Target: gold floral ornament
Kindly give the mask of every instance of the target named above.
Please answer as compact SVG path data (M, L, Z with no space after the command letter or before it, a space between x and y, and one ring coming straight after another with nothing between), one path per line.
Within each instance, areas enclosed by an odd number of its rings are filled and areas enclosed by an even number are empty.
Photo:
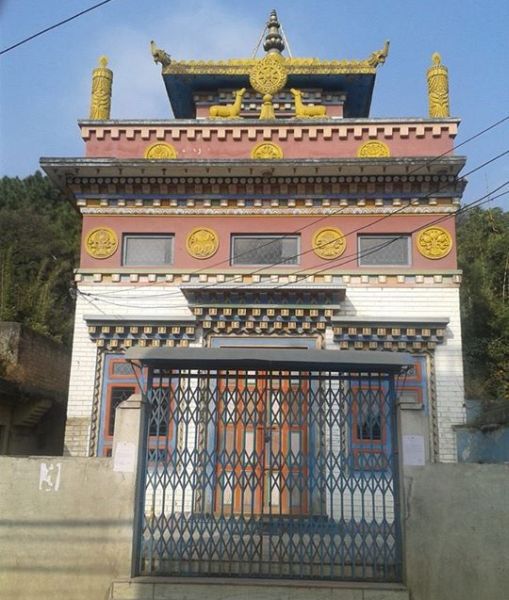
M252 150L251 153L251 158L255 159L264 160L283 159L283 150L279 145L268 142L257 144Z
M113 255L116 251L118 247L118 239L115 231L107 227L100 227L92 229L87 235L85 245L87 253L94 258L99 259L104 259Z
M372 140L364 143L359 147L357 152L357 156L361 158L377 158L390 157L391 155L389 147L384 143L376 140Z
M145 159L173 159L177 158L177 153L176 149L172 145L165 143L155 143L146 148L144 155Z
M450 233L446 230L440 227L430 227L420 232L417 239L417 247L420 254L430 259L440 259L448 255L452 248L453 242Z
M206 259L212 256L217 252L219 245L219 239L217 233L212 229L201 227L199 227L194 229L188 234L186 242L186 247L189 254L193 257L199 259Z
M337 258L343 254L346 249L346 240L344 235L339 229L330 227L319 229L314 235L312 241L312 246L316 255L324 259L329 260Z

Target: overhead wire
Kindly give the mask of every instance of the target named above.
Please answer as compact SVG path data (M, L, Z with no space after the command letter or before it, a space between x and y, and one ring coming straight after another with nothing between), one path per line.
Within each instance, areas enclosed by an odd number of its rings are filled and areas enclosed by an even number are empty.
M0 51L0 55L2 55L50 31L55 29L80 17L112 1L113 0L103 0L103 1L84 10L77 13L76 14L35 33L4 49Z
M486 203L509 194L509 190L493 196L494 193L509 185L509 179L483 196L462 207L455 215L442 215L433 221L429 222L418 227L411 231L404 234L405 236L414 234L420 230L448 219L459 214L463 214ZM347 257L339 257L340 264L328 264L323 268L311 273L300 271L294 271L288 275L303 275L302 279L298 282L288 282L275 286L270 287L271 290L280 289L289 285L297 285L308 278L329 270L332 266L337 267L355 260L360 256L366 256L375 252L389 244L386 242L383 244L372 248L363 253L357 252ZM105 299L96 294L83 292L78 289L77 294L85 297L94 305L92 298L102 303L114 306L145 309L166 309L189 308L189 304L174 305L168 306L167 304L149 305L150 304L137 305L130 302L128 304L114 302L109 299ZM255 289L261 286L251 283L247 284L242 284L229 289L241 289L249 287ZM346 258L350 258L347 262L342 262ZM207 286L204 286L199 289L202 290ZM180 297L183 293L179 290ZM146 299L154 298L151 296Z
M377 219L346 233L344 237L348 237L373 226L397 214L401 214L409 207L406 203L399 208L387 214L383 215ZM463 177L466 177L481 170L488 165L508 154L509 154L509 149L493 157L464 174ZM282 265L278 262L267 265L263 265L247 273L239 274L239 277L250 276L260 273L275 266ZM171 290L157 295L157 297L163 297L181 296L180 290ZM104 297L113 295L114 292L119 293L129 293L130 288L125 289L115 290L109 292L100 292L99 296ZM216 287L220 288L222 284L214 281L213 283L201 286L199 290L206 290ZM288 258L298 258L314 251L313 248L309 248ZM424 198L434 195L450 184L444 184L442 187L427 194ZM460 209L453 214L448 214L440 218L447 219L452 218L462 210ZM303 272L301 270L291 272L292 275L297 275ZM324 270L329 269L333 264L329 262ZM137 289L146 288L145 284L144 286L138 286ZM359 255L354 253L352 260ZM294 234L286 234L287 237ZM130 299L133 296L129 295Z
M491 124L450 149L436 156L429 158L424 161L420 165L409 171L406 175L409 176L428 166L434 162L446 156L457 149L474 140L509 120L509 115L507 115ZM322 221L338 215L345 211L347 207L342 207L334 211L331 211L294 230L291 232L284 234L283 239L288 238ZM207 271L223 264L230 264L230 257L213 263L207 267ZM421 199L426 199L448 187L448 183L437 189L421 197ZM157 281L137 286L138 289L152 287L158 283ZM190 272L190 276L203 274L205 269L201 268ZM106 295L113 295L121 293L125 290L113 290L108 292L102 292ZM404 204L403 206L387 216L401 212L408 207ZM275 241L272 241L259 245L259 249L269 246ZM280 263L275 263L272 265L265 265L256 272L272 267ZM475 169L460 176L463 179L479 169ZM249 251L236 255L237 258L249 253ZM496 160L505 154L493 158ZM210 284L211 288L217 284Z

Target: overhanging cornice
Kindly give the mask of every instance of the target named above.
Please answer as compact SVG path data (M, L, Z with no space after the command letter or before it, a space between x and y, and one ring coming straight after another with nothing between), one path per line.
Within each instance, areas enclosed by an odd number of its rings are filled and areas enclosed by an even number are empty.
M435 174L456 177L464 166L466 158L462 156L440 157L424 156L400 158L395 157L364 160L357 158L340 158L260 160L246 159L215 160L185 159L164 160L95 158L41 158L40 163L48 175L61 186L67 178L85 177L92 178L117 177L230 177L234 176L283 177L301 176L400 175L412 175L416 177Z

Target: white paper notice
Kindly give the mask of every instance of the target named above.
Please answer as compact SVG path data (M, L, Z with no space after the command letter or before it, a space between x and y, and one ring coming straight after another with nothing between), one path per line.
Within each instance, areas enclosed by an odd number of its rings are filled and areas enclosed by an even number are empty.
M120 472L133 473L135 470L135 444L128 442L121 442L116 445L113 469L116 472Z
M407 466L420 466L425 465L425 448L424 437L420 435L403 435L403 464Z

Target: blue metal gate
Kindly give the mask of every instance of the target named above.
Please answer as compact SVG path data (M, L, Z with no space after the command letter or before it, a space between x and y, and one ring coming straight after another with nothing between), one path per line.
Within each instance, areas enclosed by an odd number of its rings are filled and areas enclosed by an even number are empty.
M148 405L140 486L140 537L138 551L138 573L142 575L192 575L395 581L400 579L401 565L395 412L395 370L370 372L368 365L355 371L307 371L299 370L232 368L200 369L149 367L146 394Z

